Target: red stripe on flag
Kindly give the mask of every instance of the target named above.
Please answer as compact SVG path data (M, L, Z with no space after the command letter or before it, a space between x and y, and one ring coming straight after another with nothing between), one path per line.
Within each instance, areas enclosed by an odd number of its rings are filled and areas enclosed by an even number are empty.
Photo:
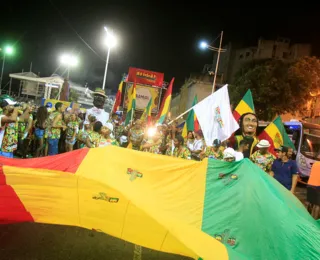
M6 224L22 222L34 222L32 215L27 211L20 199L12 187L6 184L6 178L3 172L3 168L4 167L0 166L0 224Z
M113 113L117 112L118 109L121 103L121 96L122 94L119 90L116 95L115 103L114 105L112 113L113 111Z
M39 158L27 159L13 159L7 158L0 156L0 166L6 165L7 166L12 166L24 168L29 168L44 169L61 171L71 173L75 173L80 165L82 161L87 154L89 150L85 148L83 149L75 150L75 151L52 156L43 157Z
M233 113L233 115L236 121L238 122L241 116L238 112L239 111L234 110Z
M276 156L277 156L277 153L274 151L275 147L273 141L273 140L264 130L259 136L259 140L265 140L269 141L270 145L269 149L267 150L271 153Z
M200 126L197 117L194 122L194 131L196 132L200 130Z

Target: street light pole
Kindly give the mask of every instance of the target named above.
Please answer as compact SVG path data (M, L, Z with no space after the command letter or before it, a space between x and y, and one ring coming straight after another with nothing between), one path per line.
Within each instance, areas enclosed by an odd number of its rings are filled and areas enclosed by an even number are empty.
M6 56L4 51L3 60L1 73L0 88L0 96L2 93L2 85L3 75L5 62L5 58Z
M222 42L223 36L223 32L222 30L220 37L220 42L218 51L216 64L214 76L212 91L213 94L215 90L216 78L218 69L220 57Z
M68 65L67 70L67 79L69 80L70 66L71 65Z
M110 47L108 47L108 49L106 63L104 76L102 89L104 90L105 88L106 79L107 75L108 66L110 54Z

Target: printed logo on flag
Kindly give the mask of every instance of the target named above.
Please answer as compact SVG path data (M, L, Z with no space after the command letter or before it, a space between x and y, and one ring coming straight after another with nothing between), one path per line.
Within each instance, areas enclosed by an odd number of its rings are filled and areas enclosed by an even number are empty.
M236 243L236 238L231 236L230 235L230 230L225 230L222 234L218 234L214 235L214 238L220 242L224 244L229 244L230 246L234 246Z
M282 144L281 137L279 133L276 133L274 140L274 144L275 148L279 148Z
M230 174L220 173L218 177L220 179L222 179L224 184L227 185L231 182L238 179L238 175L234 174Z
M221 114L220 108L218 105L215 109L214 114L214 120L219 124L220 128L223 128L224 127L224 123L222 119Z
M91 198L97 200L102 200L106 201L110 203L117 203L119 202L119 198L113 197L111 197L107 196L107 194L103 192L101 192L97 195L95 195Z
M142 178L143 176L143 174L141 172L134 170L130 168L127 169L127 174L131 175L130 176L130 179L128 180L133 181L137 178Z

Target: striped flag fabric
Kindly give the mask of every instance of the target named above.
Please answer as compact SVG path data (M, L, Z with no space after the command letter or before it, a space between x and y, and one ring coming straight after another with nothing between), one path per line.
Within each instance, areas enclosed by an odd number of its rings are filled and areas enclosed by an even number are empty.
M184 125L182 133L182 137L185 138L187 138L188 131L193 131L197 132L200 128L199 123L193 109L189 112L189 113ZM192 105L192 107L196 105L198 103L197 96L195 96Z
M131 121L133 117L134 112L136 108L136 82L134 82L133 87L132 85L130 93L128 93L129 101L127 109L127 112L125 121L125 125L128 125Z
M259 136L259 140L268 140L271 145L269 148L269 152L275 155L277 154L274 150L275 148L279 148L280 146L284 146L295 149L294 145L286 132L286 131L280 116L278 116L274 121L269 124Z
M123 85L123 81L121 81L119 85L115 100L113 107L112 113L113 111L113 113L117 112L121 103L122 93Z
M237 106L233 112L233 115L237 122L238 122L241 116L242 115L246 113L255 113L255 111L253 99L252 94L250 89L249 89L244 96Z
M140 152L113 146L103 148L78 150L53 156L23 160L0 157L0 224L8 224L26 222L44 223L69 226L77 226L111 235L109 244L114 246L114 241L119 239L154 250L181 255L194 259L217 260L274 259L319 259L319 251L316 245L320 245L319 224L292 194L248 160L231 163L215 160L206 160L197 162L148 153Z
M166 92L161 104L157 119L157 122L161 124L164 123L165 120L170 108L171 100L172 96L172 92L174 80L176 78L172 78L172 79Z
M143 121L147 121L147 124L150 125L152 121L151 114L152 108L151 110L152 102L152 97L151 97L140 119Z

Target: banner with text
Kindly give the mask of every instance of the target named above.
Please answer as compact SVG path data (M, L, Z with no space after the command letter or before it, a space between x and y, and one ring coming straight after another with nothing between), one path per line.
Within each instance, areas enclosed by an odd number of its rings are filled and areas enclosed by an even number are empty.
M163 82L164 78L164 73L155 72L142 69L141 69L130 67L127 81L130 82L136 82L136 84L142 84L155 86L160 87L162 87Z
M160 95L160 88L143 86L136 84L136 109L139 110L144 110L148 104L148 103L151 97L152 99L152 103L151 108L153 113L154 113L158 112L158 108ZM128 93L131 93L131 89L133 85L134 84L127 84L127 87L125 95L124 103L124 107L127 108L128 102Z

